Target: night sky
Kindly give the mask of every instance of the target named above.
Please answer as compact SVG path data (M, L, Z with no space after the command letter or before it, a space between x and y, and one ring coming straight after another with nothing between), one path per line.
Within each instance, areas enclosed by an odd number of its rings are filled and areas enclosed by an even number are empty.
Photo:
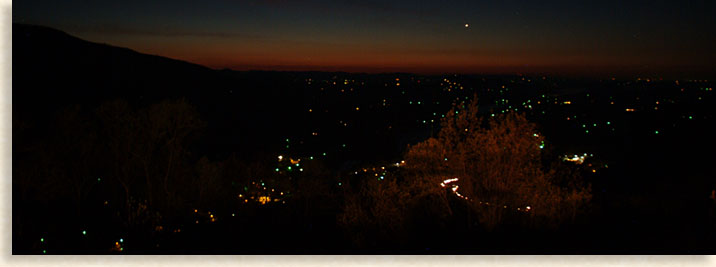
M78 1L27 0L14 2L13 22L50 26L87 40L130 48L141 52L185 60L214 68L278 70L316 70L374 72L393 71L427 73L457 72L462 73L500 73L523 72L566 73L612 73L668 75L687 72L714 74L716 70L712 62L716 61L716 3L709 1L385 1L291 1L275 0L253 1Z

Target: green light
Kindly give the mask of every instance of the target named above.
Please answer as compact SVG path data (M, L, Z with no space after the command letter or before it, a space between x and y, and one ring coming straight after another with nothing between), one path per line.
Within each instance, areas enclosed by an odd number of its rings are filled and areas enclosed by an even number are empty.
M289 145L286 145L287 150L289 147Z
M587 135L589 132L589 130L586 130Z
M275 171L278 172L281 170L278 168L276 168Z
M313 160L313 156L310 156L310 160Z
M43 254L46 254L47 253L46 250L43 250Z
M122 243L123 243L123 238L120 238L119 242Z
M44 242L44 238L41 238L40 241L43 242Z
M342 147L345 148L346 146L346 144L342 144Z
M538 134L534 133L533 135L534 137L538 137Z
M609 120L608 122L606 122L607 125L611 125L610 124Z
M581 126L584 128L586 128L586 125L584 124Z
M692 118L692 116L689 116L690 121Z
M455 110L455 114L458 114L460 112L456 111Z
M492 112L491 117L494 117L496 115L493 113Z
M291 171L292 169L290 165L289 167L288 165L287 170ZM262 185L263 185L263 184L262 183Z
M101 180L101 178L98 178L97 181L100 182Z
M287 137L286 142L289 142L289 139Z
M343 184L340 182L337 184L340 186Z
M659 131L657 130L656 129L655 134L659 134Z
M300 167L300 164L298 163L295 164L296 167Z
M595 127L598 125L596 123L592 125Z
M86 235L87 233L84 229L82 232L83 235Z
M324 153L322 153L323 156L327 156L326 155L325 151Z
M446 157L445 156L444 161L447 161L449 159Z

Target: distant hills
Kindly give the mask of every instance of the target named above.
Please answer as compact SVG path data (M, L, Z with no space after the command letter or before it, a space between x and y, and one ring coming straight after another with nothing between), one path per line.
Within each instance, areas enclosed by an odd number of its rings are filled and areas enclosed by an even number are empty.
M266 118L275 117L275 113L269 113L277 106L284 106L275 96L293 80L281 78L295 74L266 72L239 72L228 70L216 70L184 61L139 53L130 49L85 41L58 30L47 27L13 23L13 64L12 68L13 122L34 125L45 125L63 108L78 105L82 107L83 112L93 112L96 107L109 101L124 100L135 106L145 106L169 99L184 98L197 108L203 117L211 126L209 131L221 136L224 144L232 142L240 136L267 134L260 131L250 133L243 130L246 125L260 126L272 123ZM283 101L290 101L291 97L287 96Z
M50 101L91 102L112 96L142 96L147 98L188 93L199 88L207 88L215 87L224 82L219 72L199 65L158 56L142 54L129 49L85 41L55 29L39 26L20 24L13 24L13 91L15 100L36 102L45 99Z
M242 103L251 106L258 106L257 100L264 100L285 94L287 85L302 79L305 74L311 73L316 78L322 76L329 77L337 73L313 72L237 71L227 70L215 70L200 65L159 56L143 54L130 49L86 41L56 29L42 26L13 23L13 97L16 115L24 115L22 108L28 107L27 112L35 112L73 104L91 105L119 98L138 103L152 103L162 99L181 97L190 98L196 105L208 104L216 107L217 102L228 101L227 96L232 95L231 104Z

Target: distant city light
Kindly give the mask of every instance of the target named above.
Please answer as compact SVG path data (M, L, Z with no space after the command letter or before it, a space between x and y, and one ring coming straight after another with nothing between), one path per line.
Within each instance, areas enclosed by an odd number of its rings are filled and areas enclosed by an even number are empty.
M587 156L586 157L586 152L585 155L580 156L576 155L573 156L575 157L570 157L565 155L563 158L564 161L568 161L577 163L578 164L582 164Z

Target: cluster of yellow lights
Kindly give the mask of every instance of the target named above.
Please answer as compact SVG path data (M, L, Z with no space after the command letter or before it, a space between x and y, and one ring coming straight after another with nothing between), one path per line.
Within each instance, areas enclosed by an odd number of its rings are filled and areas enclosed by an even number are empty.
M260 196L258 199L258 200L262 205L267 203L271 201L271 198L268 196Z

